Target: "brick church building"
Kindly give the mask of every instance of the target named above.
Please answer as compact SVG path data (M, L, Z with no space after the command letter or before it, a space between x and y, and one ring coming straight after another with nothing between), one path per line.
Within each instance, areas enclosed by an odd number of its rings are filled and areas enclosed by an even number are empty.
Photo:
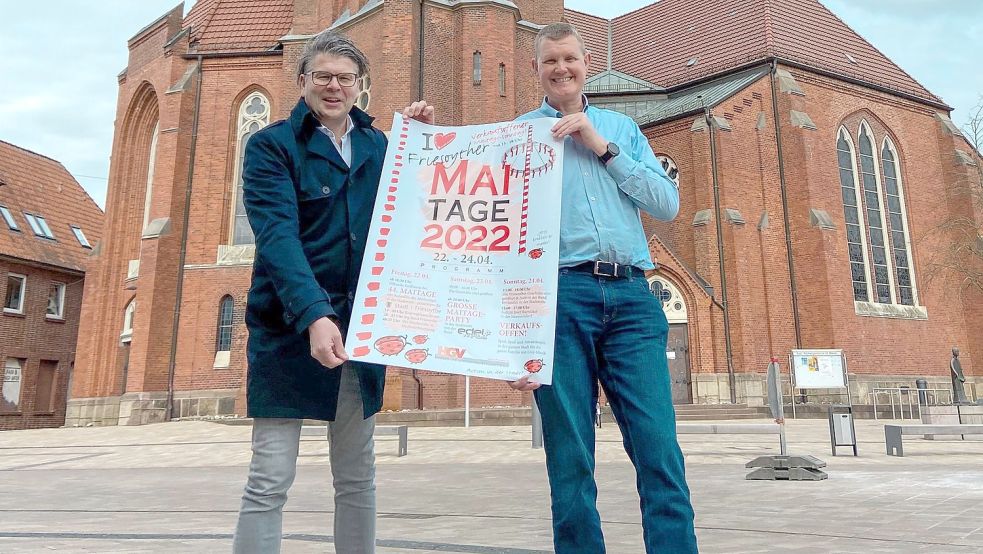
M240 174L244 142L258 129L287 115L297 99L295 64L305 39L328 27L352 36L370 58L372 73L359 81L359 104L386 126L392 113L420 96L436 104L440 124L457 125L508 119L538 106L543 95L530 69L534 37L543 24L564 19L578 26L593 56L587 90L592 103L634 116L680 189L682 210L674 223L658 223L642 217L658 267L649 277L671 320L669 356L676 403L761 403L763 372L772 355L785 360L793 348L840 348L847 355L855 402L867 402L870 387L913 383L918 376L947 388L949 349L959 345L971 396L983 379L983 294L959 287L932 261L954 238L936 230L951 217L983 218L983 213L952 190L977 178L980 159L949 118L950 108L815 0L663 0L611 20L564 9L561 0L199 0L185 17L180 5L130 38L128 64L121 74L104 237L86 286L68 424L136 424L174 417L244 413L246 331L243 316L254 251L242 204ZM387 379L385 409L462 407L464 378L393 367ZM471 384L471 406L522 405L530 400L497 382L474 379Z

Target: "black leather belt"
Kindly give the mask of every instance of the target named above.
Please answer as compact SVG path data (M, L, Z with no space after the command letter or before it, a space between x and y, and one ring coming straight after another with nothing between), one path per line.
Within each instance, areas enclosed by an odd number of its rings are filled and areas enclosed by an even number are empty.
M572 271L589 273L595 276L615 279L616 278L626 278L634 276L640 277L644 275L644 271L636 267L628 265L624 265L613 262L599 261L585 262L571 267L563 268Z

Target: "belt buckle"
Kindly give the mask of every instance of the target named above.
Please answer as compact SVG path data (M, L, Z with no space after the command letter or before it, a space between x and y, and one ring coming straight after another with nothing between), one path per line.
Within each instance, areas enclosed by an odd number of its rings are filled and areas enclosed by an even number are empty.
M614 278L618 277L619 264L615 262L595 261L594 264L593 274L596 276ZM608 272L601 269L603 267L610 267L612 271Z

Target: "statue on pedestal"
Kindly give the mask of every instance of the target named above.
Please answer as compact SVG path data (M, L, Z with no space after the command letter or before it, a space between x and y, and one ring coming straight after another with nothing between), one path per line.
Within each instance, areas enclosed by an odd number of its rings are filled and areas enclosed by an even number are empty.
M951 377L953 389L953 404L958 405L964 405L969 404L964 388L965 377L959 359L959 349L956 347L952 347L952 358L950 362Z

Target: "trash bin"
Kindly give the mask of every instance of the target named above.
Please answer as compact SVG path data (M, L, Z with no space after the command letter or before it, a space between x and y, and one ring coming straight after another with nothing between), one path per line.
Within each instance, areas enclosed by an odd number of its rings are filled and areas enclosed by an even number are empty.
M853 414L853 409L852 405L842 405L832 404L828 406L831 447L833 456L837 455L836 448L840 446L847 446L852 447L854 456L858 455L856 436Z
M853 433L852 414L848 413L835 413L831 415L833 419L834 441L837 446L844 445L852 445L856 442Z
M928 405L928 401L927 390L928 386L927 381L928 380L921 378L915 380L916 388L918 391L918 402L920 406L924 406Z

